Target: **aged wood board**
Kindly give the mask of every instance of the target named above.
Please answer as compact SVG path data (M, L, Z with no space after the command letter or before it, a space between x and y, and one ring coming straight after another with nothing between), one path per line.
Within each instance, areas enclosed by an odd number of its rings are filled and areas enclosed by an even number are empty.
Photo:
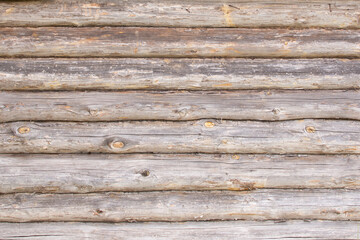
M193 222L171 223L158 222L154 223L51 223L0 223L0 238L6 240L18 240L22 239L39 240L49 239L60 240L76 240L85 238L94 239L106 239L153 240L175 240L182 239L186 240L203 239L216 240L221 239L225 240L242 239L250 240L257 239L267 240L280 239L284 240L303 239L317 240L322 239L356 239L359 235L359 222L349 221L297 221L235 221L213 222Z
M0 21L0 26L155 26L178 27L246 27L252 28L261 27L276 27L307 28L311 27L334 28L359 28L359 5L357 1L342 0L338 1L312 0L308 1L300 0L289 1L285 0L257 0L253 1L239 0L218 1L214 0L174 0L160 1L152 0L120 1L100 0L94 1L78 0L74 1L68 0L57 0L53 1L8 1L0 3L0 11L2 15Z
M360 120L360 92L356 90L325 90L321 91L283 90L266 90L262 91L214 91L180 92L162 91L142 92L136 91L114 92L20 92L0 92L0 122L19 121L29 120L34 121L107 121L130 120L194 120L207 118L237 120L260 120L267 121L305 119L337 119Z
M80 221L91 222L116 222L169 221L173 222L186 221L231 220L295 220L299 219L320 220L360 220L360 197L359 190L327 189L307 189L301 190L263 189L252 191L192 191L188 192L174 191L160 191L125 193L117 193L113 192L103 193L75 194L38 194L28 193L6 194L0 195L0 222Z
M251 29L229 28L164 28L124 27L87 27L79 28L57 27L19 28L0 28L1 36L0 57L137 57L241 57L298 58L316 58L321 57L360 58L360 30L344 30L310 29L295 30L283 29Z
M110 58L16 58L0 58L0 90L7 90L130 90L228 90L251 89L360 89L360 60L356 59L256 59L230 58Z
M15 122L0 124L0 153L266 153L280 154L293 153L332 154L359 154L360 137L359 133L360 121L340 120L301 120L270 122L266 121L237 121L204 119L196 121L139 121L105 122Z
M153 154L90 154L71 155L17 154L12 155L0 154L0 172L1 178L0 193L60 193L114 192L121 191L210 190L232 190L236 191L266 188L282 188L286 189L297 188L301 189L306 188L335 188L360 189L360 155L252 155L230 154L173 154L169 155Z

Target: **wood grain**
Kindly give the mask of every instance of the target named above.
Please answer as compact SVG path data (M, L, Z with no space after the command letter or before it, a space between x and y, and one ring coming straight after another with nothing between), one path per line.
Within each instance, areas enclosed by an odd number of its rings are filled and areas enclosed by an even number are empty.
M152 0L122 1L98 0L94 1L79 0L75 1L65 0L57 0L53 1L11 1L1 2L0 9L1 15L0 26L120 26L135 26L198 27L288 27L296 28L307 27L342 28L360 28L358 15L359 5L356 1L345 0L337 1L313 0L309 1L295 0L290 1L282 0L257 0L253 1L235 0L228 1L202 0L193 1L189 0L160 1Z
M0 90L120 90L129 89L136 90L140 89L165 90L209 90L226 89L230 90L249 89L356 89L360 88L360 60L332 59L250 59L234 58L224 59L212 58L208 59L184 58L179 59L129 58L117 58L97 59L79 58L75 59L47 58L24 58L20 59L0 59Z
M350 90L296 91L288 90L284 91L274 90L266 91L212 92L207 91L187 92L105 92L0 92L0 122L17 121L40 121L44 120L59 121L107 121L130 120L194 120L207 118L237 120L265 120L269 121L280 120L288 120L309 118L318 119L345 119L360 120L360 92Z
M241 239L251 240L256 239L263 239L267 240L280 239L284 240L303 239L356 239L359 234L359 222L349 221L340 221L336 222L330 221L285 221L281 222L267 221L260 222L242 221L227 221L225 222L196 222L174 223L165 223L161 222L153 223L54 223L0 223L0 238L6 240L18 240L23 239L36 240L51 239L64 240L93 239L118 239L141 240L145 239L150 240L175 240L182 239L186 240L203 239L215 240L222 239L226 240Z
M119 122L99 122L95 123L81 122L77 123L71 122L16 122L0 124L0 153L84 153L88 152L117 153L142 153L147 152L166 153L275 153L285 154L290 153L333 154L360 154L360 137L359 133L360 121L326 120L304 120L273 122L209 120L205 120L182 122L141 121Z
M270 220L305 219L328 220L360 220L360 193L356 190L327 190L323 189L309 190L290 190L272 189L270 190L259 190L247 192L224 191L158 192L121 193L71 194L35 194L21 193L0 195L0 221L7 222L72 221L105 222L144 221L168 221L172 222L187 221L228 220Z
M277 29L246 29L224 28L171 28L113 27L91 27L77 28L55 27L42 27L38 28L0 28L1 36L0 57L122 57L246 57L305 58L327 57L354 58L360 57L360 30L331 30L311 29L299 30Z
M11 155L1 154L0 159L0 174L1 178L0 193L31 193L35 192L44 193L77 193L119 191L190 190L250 190L264 188L342 188L360 189L360 155L292 155L288 156L280 155L188 155L180 154L174 155L142 154L138 155L120 154L100 155L96 154L86 155L39 155L19 154Z

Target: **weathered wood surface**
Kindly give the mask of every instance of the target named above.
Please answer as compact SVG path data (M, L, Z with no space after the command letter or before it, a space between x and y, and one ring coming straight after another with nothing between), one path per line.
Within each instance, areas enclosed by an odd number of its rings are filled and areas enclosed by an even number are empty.
M275 122L241 121L209 120L205 120L181 122L141 121L119 122L98 122L94 123L80 122L16 122L0 124L0 153L79 153L92 152L115 153L135 153L144 152L167 153L192 153L196 152L209 153L302 153L323 154L360 153L360 121L330 120L300 120Z
M108 222L139 221L176 221L239 220L285 220L289 219L346 220L360 220L360 192L356 190L329 189L303 190L293 190L271 189L269 190L261 190L237 192L233 191L205 191L175 192L168 191L150 192L122 193L60 194L37 194L21 193L0 195L0 221L7 222L72 221Z
M61 57L184 57L273 57L296 58L333 57L360 58L360 30L331 30L311 29L299 30L277 29L247 29L225 28L204 28L200 29L182 28L153 28L131 27L91 27L77 28L55 27L42 27L38 28L0 28L1 36L0 57L50 57L54 56Z
M28 192L55 193L77 193L117 191L186 190L252 190L258 188L349 188L356 189L360 188L360 155L299 155L286 156L282 155L156 155L113 155L100 155L96 154L86 155L10 155L2 154L0 158L0 174L1 178L0 193Z
M68 0L64 1L8 1L0 3L0 11L2 15L0 21L0 26L97 26L101 25L114 26L139 26L196 27L291 27L295 28L308 27L343 28L359 28L359 5L357 1L331 1L317 0L307 1L295 0L290 1L282 0L278 1L258 0L254 1L234 0L227 1L203 0L192 1L188 0L163 1L149 0L125 1L112 1L106 0L88 1L82 0L72 1Z
M312 221L308 222L304 221L292 220L294 221L277 222L271 221L237 221L215 222L201 222L167 223L162 222L152 223L0 223L0 238L6 240L18 240L23 239L36 240L46 239L67 240L90 239L102 239L159 240L176 240L180 239L189 240L199 239L220 240L247 239L251 240L256 239L268 240L279 239L285 240L302 239L318 240L319 239L357 239L359 235L359 222L349 221Z
M33 120L76 121L106 121L129 120L194 120L206 118L238 120L286 120L310 118L317 119L345 119L360 120L360 92L351 90L296 91L290 90L264 90L266 91L212 92L207 91L187 92L105 92L0 92L0 122Z
M124 58L90 59L85 58L75 59L62 59L58 58L44 59L22 58L24 59L0 59L0 90L106 90L141 89L171 90L182 89L196 90L237 89L341 89L360 88L360 60L332 59L246 59L238 58L220 59L216 58L208 59L183 58L179 59Z

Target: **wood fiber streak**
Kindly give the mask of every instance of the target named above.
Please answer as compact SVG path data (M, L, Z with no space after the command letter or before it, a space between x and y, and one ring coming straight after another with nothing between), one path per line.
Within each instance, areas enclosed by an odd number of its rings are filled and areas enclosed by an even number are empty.
M79 221L98 222L169 221L174 222L185 221L228 220L285 220L290 219L295 220L299 219L328 220L360 220L360 195L358 190L327 190L323 189L309 190L290 190L272 189L246 192L225 191L159 192L126 193L68 194L31 194L21 193L0 195L0 221L9 222L54 221Z
M95 123L83 122L16 122L0 124L0 153L7 153L136 153L142 153L146 152L159 153L270 153L276 154L297 153L322 154L360 154L360 137L359 133L360 121L328 120L304 120L273 122L245 121L204 120L180 122L142 121L118 122L99 122Z
M0 172L1 178L0 193L31 193L35 192L44 193L77 193L118 191L193 190L250 190L264 188L343 188L360 189L360 156L356 155L291 155L287 156L281 155L192 155L161 155L157 154L123 155L100 155L96 154L86 155L19 155L9 155L1 154L0 159Z
M159 1L153 0L119 1L99 0L95 1L77 0L56 0L54 1L11 1L1 2L0 7L1 16L0 26L155 26L178 27L246 27L250 28L259 27L278 27L305 28L312 27L335 28L359 28L359 5L357 1L344 0L340 1L310 0L312 1L294 0L290 1L284 0L258 0L254 1L234 0L221 1L211 0L189 0Z
M0 42L0 57L137 57L234 57L303 58L331 57L346 58L360 58L360 30L333 30L311 29L296 30L280 29L246 29L224 28L171 28L115 27L70 28L62 27L42 27L38 28L0 28Z

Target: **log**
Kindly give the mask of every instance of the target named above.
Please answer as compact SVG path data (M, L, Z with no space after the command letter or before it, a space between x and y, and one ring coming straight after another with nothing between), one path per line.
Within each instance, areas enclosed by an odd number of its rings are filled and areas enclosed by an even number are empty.
M120 1L99 0L93 1L79 0L75 2L68 0L57 0L48 2L34 1L3 1L0 5L0 11L2 15L0 22L0 26L135 26L198 27L285 27L300 28L304 27L345 28L360 28L358 14L359 6L357 2L348 0L336 1L313 0L309 1L295 0L290 1L282 0L258 0L254 1L234 0L221 2L212 0L199 0L193 1L189 0L161 1L152 0Z
M205 120L182 122L141 121L119 122L98 122L94 123L84 122L16 122L0 124L0 153L143 153L147 152L158 153L270 153L276 154L297 153L322 154L343 154L360 153L360 137L359 133L360 121L328 120L304 120L273 122L245 121Z
M0 59L0 90L7 90L130 90L146 89L157 90L211 90L226 89L230 90L251 89L360 89L360 60L332 59L246 59L238 58L220 59L216 58L206 59L185 58L175 59L124 58L90 59L86 58L70 59L52 58L48 59L36 58L29 59L24 58L20 59Z
M1 194L15 193L79 193L117 191L213 190L251 190L265 188L279 188L283 189L296 188L343 188L360 189L360 155L355 155L256 155L182 155L160 155L156 154L146 155L142 154L138 155L120 154L100 155L96 154L86 155L28 155L10 155L2 154L0 156Z
M313 58L322 57L355 58L360 57L360 30L333 30L311 29L299 30L277 29L246 29L224 28L166 28L120 27L90 27L78 28L56 27L42 27L38 28L0 28L1 36L0 57L262 57L285 58Z
M285 221L281 222L271 221L258 222L253 221L202 222L168 223L161 222L151 223L47 223L0 223L0 238L6 240L16 240L25 239L34 240L51 239L64 240L93 239L119 239L138 240L142 239L153 240L175 240L182 239L186 240L203 239L216 240L221 239L225 240L242 239L248 240L259 239L269 240L278 239L286 240L301 239L356 239L358 235L359 222L347 221L310 221L308 222L295 220L297 221Z
M305 219L320 220L331 220L342 221L349 220L360 221L360 194L358 190L344 190L340 189L330 190L326 189L306 190L291 190L271 189L269 190L262 190L238 192L232 191L203 191L179 192L163 191L157 192L121 193L61 194L37 194L21 193L0 195L0 221L5 222L77 221L88 222L127 222L167 221L171 222L190 221L241 220L301 220Z
M131 120L194 120L207 118L237 120L264 120L269 121L302 119L306 118L321 119L343 119L360 120L360 91L347 90L299 91L288 90L284 91L274 90L266 91L212 92L207 91L189 92L111 92L106 93L102 92L0 92L0 122L19 121L108 121Z

